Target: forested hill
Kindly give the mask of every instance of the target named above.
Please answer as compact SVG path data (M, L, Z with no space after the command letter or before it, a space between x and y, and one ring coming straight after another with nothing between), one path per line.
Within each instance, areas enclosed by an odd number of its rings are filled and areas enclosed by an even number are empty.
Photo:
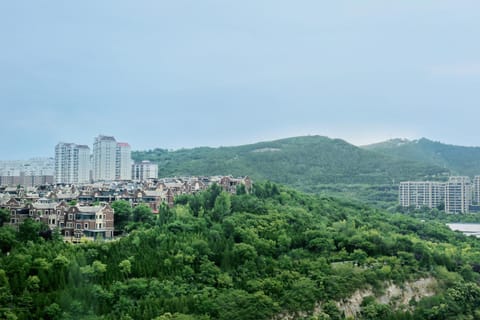
M394 139L380 143L364 146L364 150L374 151L384 155L392 156L401 159L421 162L426 164L430 164L442 167L451 170L453 174L472 176L480 175L480 147L468 147L445 144L423 138L418 140Z
M295 187L305 191L315 190L315 186L319 184L353 183L378 184L387 184L409 179L424 179L445 175L448 171L438 166L414 161L407 161L356 147L342 140L318 136L306 136L234 147L210 148L206 147L173 151L159 149L141 152L137 151L132 154L134 160L150 160L159 164L160 176L201 175L249 175L255 180L269 180Z
M180 196L174 208L163 206L157 216L148 211L148 207L140 205L131 210L127 201L114 202L115 214L122 217L122 229L129 233L118 241L72 245L64 242L55 235L51 238L39 236L40 223L27 219L20 227L18 232L5 225L0 228L0 319L52 319L107 320L111 319L202 320L339 319L356 309L356 319L473 319L480 314L480 242L449 230L444 224L432 221L422 221L399 214L389 214L354 203L307 195L269 183L254 185L253 194L229 195L216 186L200 194ZM410 283L426 283L430 285L413 292ZM396 288L392 296L385 295L386 288ZM400 292L415 293L415 298L401 296Z

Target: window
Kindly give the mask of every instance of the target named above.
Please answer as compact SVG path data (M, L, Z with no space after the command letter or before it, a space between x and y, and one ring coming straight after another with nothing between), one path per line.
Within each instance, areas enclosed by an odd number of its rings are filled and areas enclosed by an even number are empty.
M67 228L72 228L73 226L72 222L67 222Z
M88 229L88 223L85 223L84 225L84 229Z
M56 220L54 219L53 218L51 224L55 225L56 224Z
M79 223L76 224L76 229L81 229L81 224Z
M69 235L69 231L65 231L65 236L68 237Z
M68 220L73 220L73 214L68 214Z
M34 210L29 210L29 216L33 216L34 212Z
M103 228L102 227L102 223L99 223L97 227L99 229Z

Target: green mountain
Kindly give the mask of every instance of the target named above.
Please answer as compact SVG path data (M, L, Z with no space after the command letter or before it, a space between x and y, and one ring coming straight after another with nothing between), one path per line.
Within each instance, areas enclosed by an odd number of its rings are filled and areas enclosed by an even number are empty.
M0 319L67 319L92 320L135 319L180 320L345 319L477 319L480 312L480 243L478 239L453 232L445 224L426 219L422 221L405 215L388 213L352 202L308 195L269 183L254 185L252 194L229 195L216 186L200 194L180 196L175 207L162 207L159 214L154 215L143 205L132 208L118 204L116 214L126 214L128 235L111 242L96 242L73 245L65 242L55 234L51 238L39 236L40 222L27 219L17 231L6 225L0 228ZM146 210L141 218L137 214Z
M403 139L395 139L375 144L364 146L365 150L376 152L380 154L394 157L401 159L421 162L425 164L429 164L439 166L449 170L454 174L471 176L480 175L480 147L470 147L451 145L422 138L422 139L412 141Z
M203 175L226 175L231 174L235 176L247 175L256 180L269 180L288 185L307 192L318 191L319 185L330 184L386 184L395 185L399 180L416 179L435 179L447 175L449 171L440 166L422 163L418 161L401 159L357 147L342 140L318 136L305 136L233 147L210 148L206 147L173 151L160 149L133 152L133 160L150 160L159 164L160 176Z

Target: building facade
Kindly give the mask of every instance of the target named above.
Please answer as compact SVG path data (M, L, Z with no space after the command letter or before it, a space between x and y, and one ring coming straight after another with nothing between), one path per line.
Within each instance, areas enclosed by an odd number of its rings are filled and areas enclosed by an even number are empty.
M128 143L118 142L116 148L116 158L115 160L116 180L131 180L132 178L131 165L132 167L131 154L131 148Z
M67 240L76 241L85 238L90 240L103 239L113 239L114 223L114 212L110 205L106 204L105 205L93 206L75 206L69 207L65 215L64 228L61 229L62 234Z
M93 181L132 180L132 173L131 148L129 144L122 142L118 143L113 136L105 136L101 135L96 137L94 142L92 162L93 162Z
M93 181L112 181L116 179L116 163L117 147L117 143L114 137L110 136L105 136L101 135L96 137L94 142L93 149Z
M27 160L16 160L0 161L0 185L7 186L19 186L29 187L44 184L50 184L54 182L55 161L54 158L34 158Z
M19 225L27 219L31 219L36 221L45 223L51 231L58 230L67 241L79 242L83 239L92 240L97 240L101 239L106 240L113 238L114 226L114 211L109 204L105 204L94 206L70 206L65 201L57 202L44 198L39 199L35 202L27 204L23 204L12 197L10 200L0 206L2 208L9 210L11 216L9 225L18 230Z
M90 148L85 145L79 145L71 143L58 143L55 148L55 184L81 184L90 182Z
M139 163L134 163L132 166L132 179L136 181L144 181L150 179L157 179L158 177L158 165L150 162L151 161L146 160Z
M473 198L473 203L476 203L474 204L479 205L480 203L480 176L475 176L473 182L473 191L474 189Z
M469 208L472 203L472 189L470 177L460 176L455 177L450 177L445 187L445 212L450 213L469 213Z
M406 182L401 182L399 188L399 202L402 207L413 207L417 209L422 207L437 208L445 203L445 183L428 181L408 181Z

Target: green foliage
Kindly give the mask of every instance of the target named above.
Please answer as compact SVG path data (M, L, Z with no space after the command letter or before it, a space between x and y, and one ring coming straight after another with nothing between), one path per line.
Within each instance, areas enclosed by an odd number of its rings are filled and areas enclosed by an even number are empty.
M40 222L35 221L29 218L27 218L19 226L18 239L25 242L28 241L39 241L40 239L40 232L49 230L47 226L44 224Z
M471 176L479 175L480 169L480 163L478 160L480 157L480 147L467 147L451 145L440 143L423 138L419 140L410 141L394 139L381 143L366 146L365 149L386 155L409 161L416 161L424 163L447 168L455 174Z
M132 213L133 215L133 220L134 222L147 223L152 223L154 219L152 211L147 205L141 204L135 207L134 208Z
M451 319L475 317L479 314L480 290L477 284L480 278L480 242L451 231L444 225L428 220L424 222L404 214L391 214L353 202L328 197L307 195L268 182L255 185L251 194L229 195L216 185L201 194L180 196L174 208L160 208L158 217L153 215L148 207L140 205L132 209L123 203L113 205L125 213L124 227L130 232L114 242L71 245L54 239L47 241L37 235L42 226L29 220L17 234L7 226L0 227L0 237L7 248L0 257L0 318L37 319L271 319L281 314L294 314L309 319L341 319L342 315L335 302L349 297L357 290L369 287L380 292L386 282L402 283L431 275L439 281L438 295L412 303L413 311L401 311L380 303L375 298L366 299L358 316L365 319Z
M113 202L111 206L114 210L114 227L116 231L121 231L125 230L126 225L133 220L132 212L132 208L129 202L124 200L118 200Z
M16 240L16 231L11 228L6 226L4 227L0 227L0 249L2 253L6 253L10 251L11 249L15 244Z
M9 210L2 208L0 208L0 227L1 227L5 224L3 223L9 222L10 218L10 214Z
M273 181L291 186L307 192L318 192L323 190L317 186L321 184L344 184L396 185L397 181L415 179L425 179L448 175L448 170L444 169L443 164L435 165L401 159L356 147L342 140L318 136L306 136L234 147L182 149L177 151L169 151L161 149L133 152L132 156L136 161L147 160L157 163L162 169L162 176L209 175L226 175L231 174L237 176L248 175L256 181Z

